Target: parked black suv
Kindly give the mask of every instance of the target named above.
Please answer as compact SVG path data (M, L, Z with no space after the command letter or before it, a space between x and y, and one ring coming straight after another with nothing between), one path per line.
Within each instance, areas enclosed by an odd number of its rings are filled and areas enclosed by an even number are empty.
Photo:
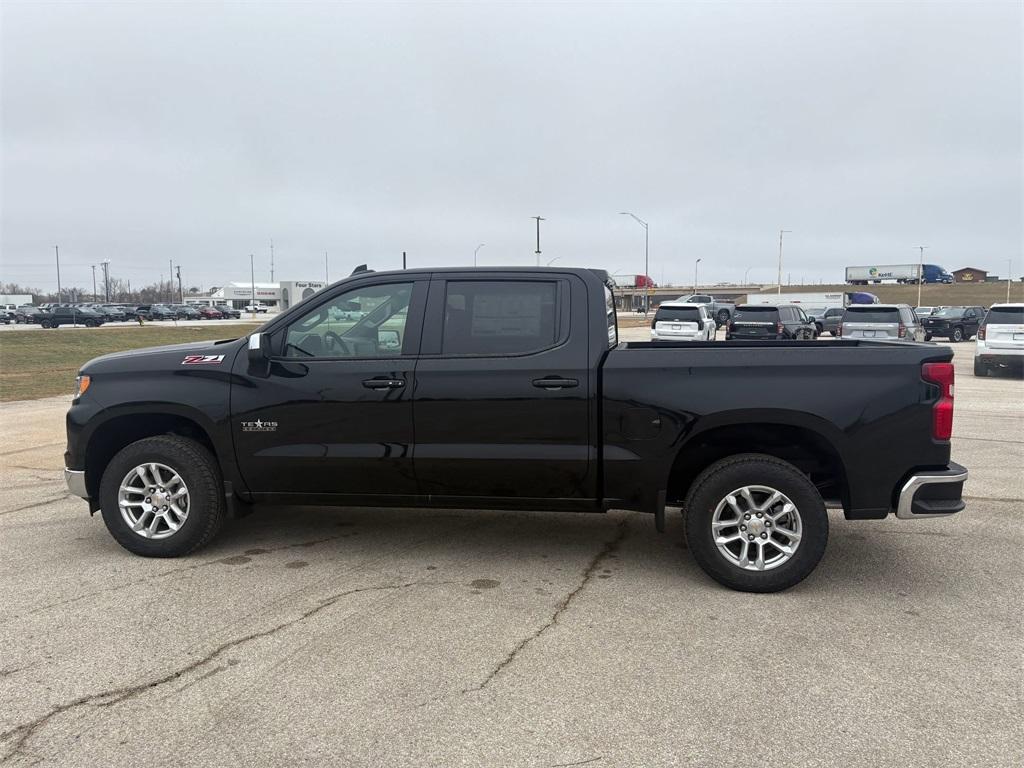
M239 319L241 318L241 311L233 308L227 305L215 305L213 308L220 312L224 318Z
M153 304L151 305L141 305L137 307L135 311L136 317L142 317L142 318L155 321L160 320L173 320L177 319L177 312L164 305Z
M201 315L196 308L182 304L176 304L172 305L169 305L169 309L174 312L178 319L193 320L201 319Z
M817 332L814 324L801 307L789 304L771 305L747 305L738 305L727 327L726 340L739 339L785 340L790 339L815 339Z
M52 308L41 318L40 322L43 328L55 328L61 325L71 325L80 324L90 327L97 327L106 321L106 317L88 307L70 306L58 306Z
M985 308L978 306L966 307L944 307L921 321L925 331L925 340L929 341L935 336L943 337L955 342L967 340L976 335L985 315Z
M20 324L39 324L46 314L43 310L36 307L27 305L18 307L15 311L14 316L14 322Z

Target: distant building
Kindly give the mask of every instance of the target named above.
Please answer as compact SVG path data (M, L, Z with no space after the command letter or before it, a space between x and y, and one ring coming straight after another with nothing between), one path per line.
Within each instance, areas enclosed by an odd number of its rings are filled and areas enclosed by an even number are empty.
M34 297L28 294L0 294L0 304L14 304L18 306L32 304Z
M987 270L971 267L964 267L953 271L954 281L958 283L976 283L985 282L987 278Z
M207 295L185 297L186 303L200 305L225 304L239 309L251 303L255 297L256 303L282 310L287 309L326 287L324 281L304 281L260 282L253 284L252 282L225 282L222 287L215 288Z

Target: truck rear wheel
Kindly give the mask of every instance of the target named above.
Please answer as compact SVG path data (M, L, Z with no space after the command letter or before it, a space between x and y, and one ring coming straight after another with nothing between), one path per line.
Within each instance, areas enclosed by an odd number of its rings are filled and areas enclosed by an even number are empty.
M114 456L104 471L100 487L100 500L104 522L110 533L121 546L136 554L149 557L175 557L187 554L209 542L219 530L225 517L225 501L221 474L215 458L203 445L191 439L173 435L161 435L140 440L127 446Z
M716 321L719 326L725 325L729 322L730 316L729 311L725 309L720 309L716 316Z
M800 582L814 570L823 555L828 537L828 518L824 503L816 488L804 474L785 461L764 454L741 454L718 461L708 468L694 481L684 506L686 535L689 549L703 570L716 581L733 589L750 592L773 592L786 589Z

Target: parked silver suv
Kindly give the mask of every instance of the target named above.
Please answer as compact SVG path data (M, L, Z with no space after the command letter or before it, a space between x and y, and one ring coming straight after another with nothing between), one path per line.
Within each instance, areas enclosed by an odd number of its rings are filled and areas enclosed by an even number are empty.
M841 323L838 328L840 336L845 339L868 339L885 340L924 341L925 334L919 319L908 304L871 304L869 305L851 305L845 309Z
M986 376L992 371L1004 367L1019 375L1024 375L1024 303L1006 304L992 304L978 332L974 360L974 372L976 376Z

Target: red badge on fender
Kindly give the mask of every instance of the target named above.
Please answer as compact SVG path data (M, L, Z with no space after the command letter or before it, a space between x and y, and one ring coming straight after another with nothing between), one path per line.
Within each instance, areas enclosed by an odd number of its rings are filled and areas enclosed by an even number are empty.
M183 360L181 364L184 365L219 365L223 360L225 356L223 355L188 355Z

